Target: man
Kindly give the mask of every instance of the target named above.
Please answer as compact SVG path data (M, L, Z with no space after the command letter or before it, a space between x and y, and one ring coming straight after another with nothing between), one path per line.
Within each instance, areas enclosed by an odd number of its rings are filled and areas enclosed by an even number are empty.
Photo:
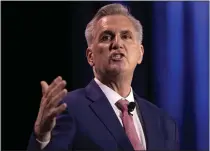
M45 81L41 81L43 96L41 101L40 108L34 128L34 131L31 136L28 147L28 151L35 150L89 150L178 150L178 138L177 127L174 121L168 116L155 106L135 94L131 86L133 75L136 65L142 63L143 53L142 38L143 33L141 24L128 12L127 8L120 4L111 4L105 6L100 9L92 20L87 26L85 33L88 45L86 53L88 63L92 66L95 78L84 88L67 93L65 87L66 83L61 77L57 77L49 86Z

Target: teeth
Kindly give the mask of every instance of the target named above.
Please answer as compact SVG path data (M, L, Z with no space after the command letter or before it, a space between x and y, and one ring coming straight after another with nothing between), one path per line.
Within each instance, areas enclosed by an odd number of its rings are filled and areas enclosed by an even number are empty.
M121 57L121 55L119 54L115 55L112 57L115 59L120 59Z

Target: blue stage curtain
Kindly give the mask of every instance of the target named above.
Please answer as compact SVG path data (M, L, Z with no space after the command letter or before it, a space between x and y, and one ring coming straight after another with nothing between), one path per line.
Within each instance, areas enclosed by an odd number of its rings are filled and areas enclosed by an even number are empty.
M169 2L154 2L153 9L153 48L152 52L153 68L154 96L156 104L163 109L176 120L179 126L180 135L181 149L196 150L208 150L209 146L209 114L208 110L209 106L209 88L208 90L209 82L209 14L209 1L197 2L193 1L189 2L183 2L179 1L173 2L167 1Z

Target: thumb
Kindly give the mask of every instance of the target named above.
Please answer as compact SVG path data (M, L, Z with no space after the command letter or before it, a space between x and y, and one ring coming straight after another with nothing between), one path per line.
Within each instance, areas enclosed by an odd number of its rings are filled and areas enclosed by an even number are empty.
M45 81L41 81L42 92L43 96L46 92L49 86L48 85Z

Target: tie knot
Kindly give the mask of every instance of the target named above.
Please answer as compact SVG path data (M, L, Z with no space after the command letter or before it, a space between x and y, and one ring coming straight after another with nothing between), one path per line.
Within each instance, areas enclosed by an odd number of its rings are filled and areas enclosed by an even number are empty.
M116 105L118 108L119 109L123 112L126 112L124 111L128 112L128 106L129 102L127 100L123 99L122 99L118 101L117 100Z

